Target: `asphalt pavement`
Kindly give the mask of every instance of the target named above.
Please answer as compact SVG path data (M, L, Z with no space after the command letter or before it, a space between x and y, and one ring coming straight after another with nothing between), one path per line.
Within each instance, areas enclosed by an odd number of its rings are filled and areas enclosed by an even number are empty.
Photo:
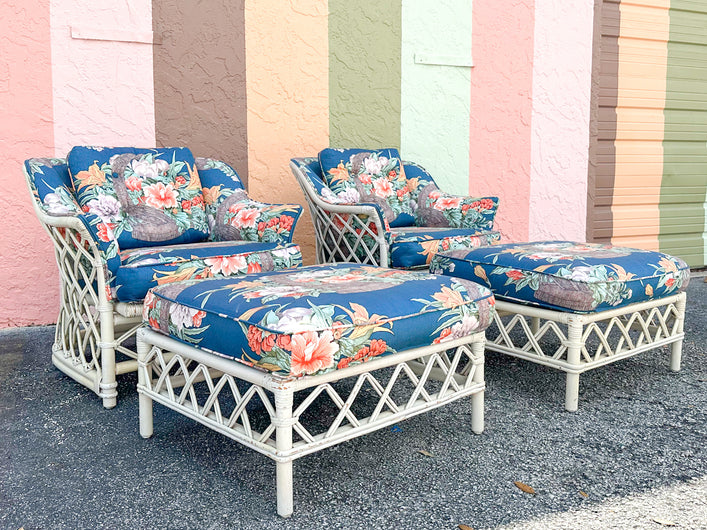
M487 528L666 528L707 528L707 283L695 276L689 287L682 371L670 372L668 348L648 352L581 375L579 412L564 412L564 373L495 353L486 353L486 431L479 436L471 432L470 400L464 400L294 461L295 514L287 521L275 514L275 467L273 461L159 405L155 405L155 435L147 441L138 435L136 379L134 373L120 378L118 407L106 411L97 397L52 367L50 357L54 327L10 329L0 332L0 529L238 528L291 529L333 528L456 529L462 524L477 530ZM526 493L514 483L528 485L535 493Z

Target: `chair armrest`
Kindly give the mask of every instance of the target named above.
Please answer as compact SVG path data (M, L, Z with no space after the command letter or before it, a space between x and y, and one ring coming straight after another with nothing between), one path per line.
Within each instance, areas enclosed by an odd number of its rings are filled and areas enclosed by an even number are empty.
M337 197L325 183L307 167L307 158L293 158L290 163L290 167L304 192L311 209L314 205L328 214L351 214L371 218L370 222L374 223L379 234L385 234L391 230L380 206L374 203L350 203Z
M249 198L244 190L237 190L220 203L213 221L210 238L214 240L244 240L262 242L273 242L281 244L287 244L291 243L296 224L302 212L302 207L297 204L271 204L259 202Z
M103 296L108 302L114 298L111 289L116 272L120 264L119 245L108 225L102 224L102 220L94 214L85 213L78 204L66 181L57 170L62 169L66 172L65 159L32 158L23 163L23 171L29 190L36 215L52 240L63 282L95 284L95 296L99 301Z
M416 226L446 226L456 228L468 228L478 230L492 230L499 203L498 197L479 197L461 196L445 193L432 185L422 190L418 198L418 207L416 213Z

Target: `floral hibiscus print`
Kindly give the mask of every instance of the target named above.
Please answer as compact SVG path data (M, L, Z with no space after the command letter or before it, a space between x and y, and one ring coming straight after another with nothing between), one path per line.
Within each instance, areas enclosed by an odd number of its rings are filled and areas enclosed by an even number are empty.
M408 215L413 222L410 191L403 167L397 150L387 149L378 151L325 149L320 154L320 160L325 181L331 190L332 198L337 203L370 203L378 205L382 210L387 221L394 222L402 214Z
M449 274L488 284L498 297L564 310L583 312L598 311L670 295L684 290L689 281L689 266L679 258L658 252L593 243L578 243L566 241L503 244L469 251L458 250L440 254L433 259L431 271Z
M190 153L185 149L141 150L134 152L115 152L98 148L74 148L69 155L69 165L77 193L78 202L84 212L96 216L92 223L99 237L105 242L115 238L122 249L132 248L175 240L182 242L200 241L208 235L208 227L199 175Z
M146 299L143 318L152 327L201 348L266 370L294 376L312 375L345 368L411 347L442 343L465 337L485 329L492 317L495 299L485 287L464 280L436 277L424 272L401 271L354 264L309 266L302 269L229 279L171 284L154 289ZM199 325L190 325L186 316L176 323L171 313L172 305L184 305L193 312L206 311Z

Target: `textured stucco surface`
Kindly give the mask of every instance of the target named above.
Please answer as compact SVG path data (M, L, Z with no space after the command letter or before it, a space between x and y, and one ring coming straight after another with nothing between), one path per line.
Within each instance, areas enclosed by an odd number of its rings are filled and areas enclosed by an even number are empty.
M331 145L335 147L400 147L400 133L401 35L401 0L390 2L379 2L375 0L362 0L354 3L349 0L329 0L329 77Z
M152 60L152 47L150 43L125 42L113 39L126 37L126 32L137 32L149 35L151 28L151 0L77 0L73 2L51 0L51 33L52 73L54 85L54 119L55 153L64 157L72 145L99 145L154 146L155 142ZM109 40L92 40L72 38L70 28L97 33Z
M506 241L527 240L528 234L530 183L533 37L535 1L529 0L478 1L473 1L473 47L474 67L471 73L470 154L470 177L469 190L472 195L496 195L501 198L496 225Z
M156 132L157 144L162 146L187 145L196 156L207 156L224 160L233 166L245 182L248 175L247 154L245 43L244 18L244 0L222 0L207 2L196 0L153 0L153 29L160 42L154 46L154 88Z
M598 0L594 0L594 25L592 79L590 111L590 139L589 148L586 240L594 242L608 242L611 236L613 222L611 207L616 151L614 142L617 124L615 108L618 94L618 28L620 24L620 14L619 5Z
M584 240L586 233L587 182L592 61L593 18L594 0L568 2L561 0L535 0L535 13L532 106L531 169L529 224L528 231L530 240L553 239Z
M440 56L459 58L470 58L472 42L472 4L467 0L402 0L401 106L401 154L406 159L416 161L430 171L439 186L447 192L465 195L468 191L470 85L471 67L465 67L430 64L416 64L415 55Z
M669 41L667 45L666 95L663 152L663 174L660 193L660 249L683 258L690 266L699 267L707 265L707 30L707 3L684 0L670 0Z
M289 168L289 159L298 156L314 156L329 143L329 98L327 78L329 55L328 48L327 3L321 0L299 0L284 4L277 0L249 0L245 3L247 72L249 192L252 198L269 202L283 202L305 204L304 198ZM306 264L314 261L314 243L313 228L309 213L306 209L296 228L294 240L302 246Z
M0 19L7 30L0 38L0 156L4 162L4 169L0 174L0 210L4 215L0 228L0 327L19 326L55 321L58 307L58 277L50 244L34 213L29 193L22 174L22 163L27 157L53 155L52 96L52 79L51 74L49 1L4 0L0 5Z

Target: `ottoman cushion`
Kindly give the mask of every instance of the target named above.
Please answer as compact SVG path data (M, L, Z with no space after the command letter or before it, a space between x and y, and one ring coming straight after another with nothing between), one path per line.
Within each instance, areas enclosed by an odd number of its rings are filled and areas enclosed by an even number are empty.
M282 374L291 375L319 374L369 360L377 356L448 341L482 331L490 322L494 305L493 295L487 288L466 280L420 272L402 271L355 264L314 265L299 269L246 275L241 277L178 282L152 288L145 299L143 319L148 326L181 341L219 355Z
M573 312L595 312L676 294L685 289L689 281L689 267L681 259L659 252L619 247L602 244L578 243L566 241L549 241L545 242L511 243L473 249L444 252L436 256L431 264L431 271L460 277L487 284L499 299Z

